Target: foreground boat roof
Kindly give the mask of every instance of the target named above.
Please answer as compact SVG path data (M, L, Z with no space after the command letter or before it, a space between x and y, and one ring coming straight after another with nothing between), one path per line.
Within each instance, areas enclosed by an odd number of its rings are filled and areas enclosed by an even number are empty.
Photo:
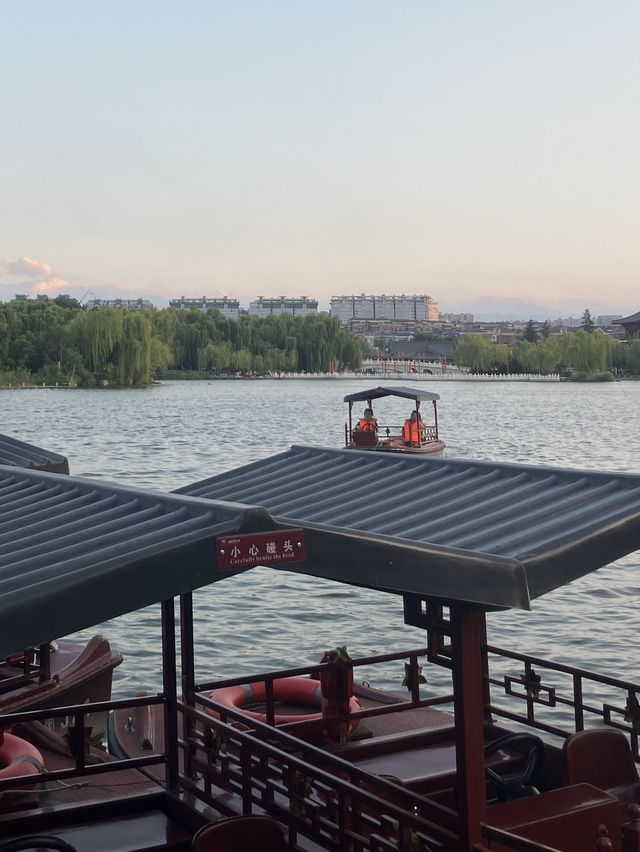
M14 652L70 633L213 582L235 571L218 572L216 561L216 538L230 533L273 529L275 525L263 510L245 506L213 504L209 502L104 484L78 478L0 466L0 659Z
M420 401L431 401L440 399L439 394L411 388L404 386L379 386L375 388L346 395L343 400L345 402L364 401L382 398L388 396L392 396Z
M0 433L0 464L11 465L33 469L65 474L69 474L69 467L67 458L61 455L24 442Z
M307 528L307 562L291 566L293 570L370 588L475 603L485 607L530 607L530 600L640 548L640 476L390 454L293 446L290 451L179 489L180 494L261 505L279 522Z
M305 528L306 561L285 565L288 570L388 592L472 603L482 607L529 607L531 599L640 548L640 476L602 473L295 446L287 452L166 494L0 465L0 658L26 647L56 638L209 584L240 570L217 565L216 546L219 537L297 527Z

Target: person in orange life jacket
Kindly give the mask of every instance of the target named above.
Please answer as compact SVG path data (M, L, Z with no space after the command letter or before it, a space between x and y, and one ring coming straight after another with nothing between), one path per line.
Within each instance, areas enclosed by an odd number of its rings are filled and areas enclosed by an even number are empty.
M410 418L406 420L403 429L403 440L406 446L420 446L424 435L424 424L417 411L413 410L411 413Z
M360 431L377 432L378 426L377 421L373 416L373 410L367 407L364 411L363 416L355 427L356 430Z

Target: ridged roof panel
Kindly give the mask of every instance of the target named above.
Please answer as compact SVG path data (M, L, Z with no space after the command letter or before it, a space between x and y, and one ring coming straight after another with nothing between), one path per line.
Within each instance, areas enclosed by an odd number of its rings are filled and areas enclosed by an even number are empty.
M0 434L0 464L9 465L63 474L69 474L68 460L64 456L21 441L9 436Z
M223 577L216 567L216 537L236 532L273 529L275 525L262 510L114 486L82 479L0 466L0 620L0 658L39 642L49 640L207 584Z
M179 492L210 499L231 500L264 506L274 518L294 524L313 525L352 534L373 536L424 550L422 577L425 593L441 594L441 583L429 568L438 551L437 571L467 557L486 566L522 565L530 597L537 596L640 547L640 476L412 456L362 451L294 447L288 452L183 488ZM526 600L507 602L498 588L479 590L483 580L477 573L469 584L457 586L459 599L498 605L526 605Z

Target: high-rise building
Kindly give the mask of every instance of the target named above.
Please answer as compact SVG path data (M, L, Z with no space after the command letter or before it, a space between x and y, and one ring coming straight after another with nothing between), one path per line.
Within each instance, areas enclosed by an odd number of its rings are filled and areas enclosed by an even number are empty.
M286 315L299 316L306 316L310 314L317 314L318 304L317 300L311 299L305 296L295 298L280 296L282 297L268 298L260 296L249 304L249 314L261 317Z
M235 299L230 299L226 296L213 298L205 297L190 297L186 298L183 296L178 299L170 300L170 307L183 310L198 309L204 312L210 309L217 309L226 318L237 320L239 316L239 301Z
M88 300L84 306L89 310L104 307L118 308L128 310L139 308L149 309L153 307L152 301L143 298L131 299L97 299Z
M343 324L352 319L375 319L429 321L437 321L439 317L438 310L438 303L428 295L377 296L361 294L360 296L334 296L331 300L331 315L339 318Z

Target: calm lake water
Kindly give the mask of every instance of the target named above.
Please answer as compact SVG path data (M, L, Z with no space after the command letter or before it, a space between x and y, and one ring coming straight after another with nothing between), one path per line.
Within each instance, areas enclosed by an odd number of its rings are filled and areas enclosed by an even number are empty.
M342 396L368 387L362 380L332 378L250 381L170 382L134 390L17 390L1 392L2 432L68 456L72 474L146 488L169 490L287 449L292 443L342 447L346 409ZM424 633L403 624L402 599L260 567L195 594L199 649L198 676L214 678L317 662L325 649L346 644L353 657L423 646ZM419 387L440 393L439 415L441 435L447 444L446 456L640 473L640 382L592 384L489 382L421 382ZM491 643L638 680L634 635L638 627L637 602L640 583L640 552L534 602L534 611L490 614L489 637ZM114 693L117 697L160 688L159 619L157 606L98 626L126 659L116 672ZM389 401L383 410L393 423L402 423L410 406ZM398 689L402 672L389 670L375 685Z

